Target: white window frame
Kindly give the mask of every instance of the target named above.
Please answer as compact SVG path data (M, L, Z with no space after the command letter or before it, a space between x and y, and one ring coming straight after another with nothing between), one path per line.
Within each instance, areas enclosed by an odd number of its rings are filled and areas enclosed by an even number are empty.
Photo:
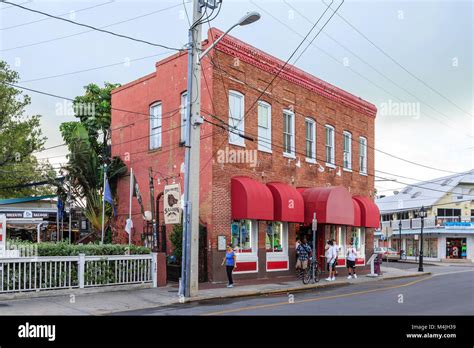
M229 144L237 145L238 146L245 147L245 139L239 136L238 134L244 134L245 125L244 112L245 114L244 104L245 106L244 99L244 95L241 93L234 90L229 90L229 126L233 131L232 133L229 129ZM231 101L233 98L237 98L237 100L240 100L240 115L232 115Z
M258 245L257 243L258 237L258 221L256 220L244 219L240 220L236 220L238 221L233 220L231 223L239 222L239 227L243 220L244 221L250 221L251 230L249 235L250 239L250 242L251 252L245 252L235 251L236 255L247 255L256 256L258 251L257 249ZM232 244L232 231L231 233L231 238L230 240ZM234 245L234 249L235 248L239 247L236 245ZM241 231L240 226L239 228L239 234Z
M154 150L160 148L162 145L162 102L156 102L151 104L149 108L150 121L149 124L150 125L149 132L149 149ZM154 111L157 110L157 112Z
M325 152L326 166L330 167L335 168L335 130L334 126L327 124L325 126ZM328 131L330 131L331 136L329 137L331 144L328 144ZM330 147L330 157L328 162L328 160L328 147Z
M266 263L268 268L268 262L277 261L286 261L288 266L287 268L283 269L266 269L267 272L275 272L288 270L289 268L288 236L289 226L288 222L272 221L273 223L277 222L282 224L282 252L266 252Z
M258 126L258 150L263 152L272 153L271 144L272 133L271 120L271 106L269 103L258 100L258 121L257 119ZM261 108L266 108L268 113L267 122L267 126L265 127L260 125L260 112Z
M352 135L349 131L344 131L343 134L343 169L346 171L352 171ZM346 138L350 139L349 140L349 147L350 148L346 149ZM347 164L346 161L346 156L347 158Z
M286 132L286 129L283 129L283 145L284 149L283 153L284 157L292 158L296 158L295 151L295 113L289 110L283 110L283 127L285 124L285 117L287 116L291 116L291 132L289 133ZM286 136L290 134L290 148L291 152L286 152Z
M316 163L316 124L315 120L309 117L305 117L305 148L306 162L312 163ZM313 157L307 157L307 145L308 141L313 141L312 142L311 148L312 156ZM312 125L312 139L310 140L308 138L308 123Z
M365 175L367 175L368 171L367 164L367 138L366 138L362 136L360 137L359 138L359 170L360 174Z
M181 139L181 143L185 143L186 139L186 129L187 123L186 125L186 120L188 109L188 101L187 99L188 95L187 91L185 91L181 94L180 98L181 102L180 108L181 112L181 129L180 133Z

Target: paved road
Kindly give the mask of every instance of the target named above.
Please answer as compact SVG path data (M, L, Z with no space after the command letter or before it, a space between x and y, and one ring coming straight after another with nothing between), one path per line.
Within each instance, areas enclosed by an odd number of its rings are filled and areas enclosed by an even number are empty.
M286 294L232 299L207 301L117 313L119 315L474 315L474 268L454 267L426 266L425 270L434 273L430 276L379 281L296 293L291 297Z

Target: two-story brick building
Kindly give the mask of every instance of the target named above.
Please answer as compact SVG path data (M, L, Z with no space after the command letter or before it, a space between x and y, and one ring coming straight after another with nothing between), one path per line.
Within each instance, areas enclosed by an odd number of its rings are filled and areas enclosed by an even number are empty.
M202 62L202 87L201 110L207 121L201 127L200 221L207 229L206 241L200 246L206 258L206 267L209 281L225 280L225 270L220 265L225 252L219 248L219 241L233 244L237 251L237 278L260 278L293 274L296 237L306 234L311 239L310 226L314 212L318 218L317 256L324 254L324 241L333 237L340 246L339 267L345 264L345 247L352 238L359 251L358 263L363 264L373 251L373 231L379 224L379 211L373 202L374 188L374 127L376 112L375 106L357 97L292 66L286 66L273 83L269 84L284 62L233 37L227 35ZM112 93L112 152L123 159L134 172L142 191L145 206L149 208L148 167L156 174L155 191L163 191L164 178L183 184L184 154L182 127L186 102L187 53L179 53L156 63L154 72L117 89ZM123 230L128 213L129 181L125 179L119 183L119 230ZM133 202L134 243L140 243L142 220L137 202ZM218 29L210 29L204 47L223 33ZM124 231L116 239L125 241L127 236ZM136 114L118 110L136 110Z

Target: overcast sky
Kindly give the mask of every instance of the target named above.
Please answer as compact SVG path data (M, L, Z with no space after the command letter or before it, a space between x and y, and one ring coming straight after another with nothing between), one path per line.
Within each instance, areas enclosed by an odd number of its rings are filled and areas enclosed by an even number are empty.
M307 72L375 104L379 110L376 120L375 148L418 163L455 172L474 169L473 50L473 1L354 1L346 0L338 12L347 22L336 15L296 64ZM0 4L0 59L6 60L21 76L20 85L72 98L83 93L83 86L93 82L101 85L105 82L125 83L154 71L154 62L173 52L98 32L16 8ZM73 1L11 0L28 7L67 18L145 40L180 48L186 43L188 24L181 0L149 1L132 0ZM248 11L260 11L262 19L249 26L235 28L231 34L285 61L299 43L326 7L322 1L287 0L294 10L281 0L224 0L222 11L211 25L225 30ZM58 124L74 119L58 112L64 104L61 100L28 92L33 101L27 112L42 115L43 131L48 138L46 147L62 144ZM376 172L377 176L393 178L399 175L422 180L443 176L447 173L416 166L376 152L376 169L390 174ZM380 194L386 194L415 180L399 177L397 182L375 182ZM37 157L49 157L52 164L64 163L66 148L60 147L42 153ZM33 80L97 67L111 66L66 76L27 82ZM413 77L371 44L367 38L420 80ZM396 111L401 106L412 107L408 112ZM366 38L357 33L348 23L358 29ZM191 15L191 3L186 3L187 9ZM339 4L339 0L334 0L333 9ZM205 39L208 26L202 31Z

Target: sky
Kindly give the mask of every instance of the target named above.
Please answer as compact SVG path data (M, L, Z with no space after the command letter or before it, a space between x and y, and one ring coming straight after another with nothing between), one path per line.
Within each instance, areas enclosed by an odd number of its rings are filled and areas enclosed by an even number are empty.
M474 169L474 92L473 65L474 5L472 1L346 1L296 63L298 67L377 106L375 137L376 186L378 193L388 195L407 184ZM0 59L4 60L21 75L19 85L70 98L83 94L83 87L91 82L103 85L104 81L123 84L154 71L154 63L174 52L160 48L94 31L5 4L0 4ZM10 0L27 7L137 38L181 49L187 41L188 23L184 5L191 16L191 2L187 0L142 0L46 1ZM326 8L324 1L294 0L224 0L221 12L210 25L226 30L248 11L258 11L262 17L257 23L234 29L232 35L285 61ZM59 123L74 120L64 100L26 92L33 100L26 113L42 115L42 131L48 139L45 148L63 143L59 131ZM65 162L67 149L63 146L39 153L38 157L49 161L56 167ZM379 151L395 155L419 164L444 170L434 170L394 158ZM332 9L340 5L340 0L333 0ZM207 36L207 24L203 29L203 39ZM332 12L328 10L323 19L328 19Z

